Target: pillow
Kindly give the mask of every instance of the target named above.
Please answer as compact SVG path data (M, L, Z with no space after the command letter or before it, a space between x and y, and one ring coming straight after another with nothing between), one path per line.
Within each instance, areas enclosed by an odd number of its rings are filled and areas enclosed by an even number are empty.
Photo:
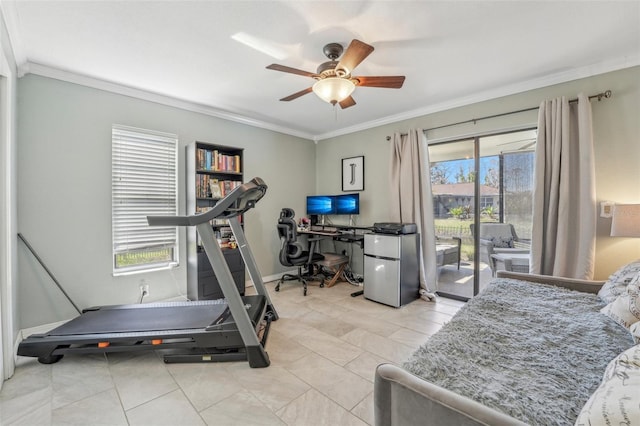
M512 237L491 237L490 240L492 243L494 248L513 248L514 246L514 242Z
M640 386L640 345L636 345L620 354L609 363L605 371L603 380L582 409L576 421L575 426L634 425L640 425L640 404L638 404L638 390Z
M606 303L611 303L619 296L624 293L629 282L636 276L640 275L640 258L623 266L611 275L609 277L598 293L599 298Z
M628 329L635 323L640 321L640 275L637 275L628 285L626 291L617 298L611 303L602 308L600 312L605 314L624 327Z

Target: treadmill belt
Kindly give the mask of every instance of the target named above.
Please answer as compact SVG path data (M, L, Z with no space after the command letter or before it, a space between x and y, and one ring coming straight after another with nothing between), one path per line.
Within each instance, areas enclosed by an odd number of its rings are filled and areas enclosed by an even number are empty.
M93 311L87 311L80 316L50 331L47 335L56 336L109 333L131 333L190 329L203 329L218 320L229 307L225 302L217 304L186 306L166 306L149 308L127 309L101 309Z

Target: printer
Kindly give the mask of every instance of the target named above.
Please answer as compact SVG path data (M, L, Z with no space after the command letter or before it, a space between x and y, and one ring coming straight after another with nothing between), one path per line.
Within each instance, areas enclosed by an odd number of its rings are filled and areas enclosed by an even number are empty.
M415 223L409 223L387 222L383 222L379 223L374 223L373 228L372 227L374 233L387 234L399 235L410 234L415 234L417 231L417 227Z

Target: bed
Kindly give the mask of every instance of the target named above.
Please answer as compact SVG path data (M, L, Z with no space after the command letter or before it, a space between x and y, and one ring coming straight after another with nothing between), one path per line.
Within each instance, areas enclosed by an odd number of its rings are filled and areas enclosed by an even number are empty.
M597 294L603 283L505 272L501 271L483 292L468 302L461 310L402 365L383 364L377 368L374 397L375 425L451 425L502 424L565 425L574 424L582 409L603 380L603 374L611 360L635 344L630 332L599 311L606 305Z

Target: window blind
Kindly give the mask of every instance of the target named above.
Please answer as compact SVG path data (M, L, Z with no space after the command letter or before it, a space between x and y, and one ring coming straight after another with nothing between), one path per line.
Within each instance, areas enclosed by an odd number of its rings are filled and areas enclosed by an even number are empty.
M169 267L177 264L178 255L177 232L176 227L168 227L148 226L147 215L177 215L177 135L114 125L112 129L112 212L113 268L114 274L120 274Z

